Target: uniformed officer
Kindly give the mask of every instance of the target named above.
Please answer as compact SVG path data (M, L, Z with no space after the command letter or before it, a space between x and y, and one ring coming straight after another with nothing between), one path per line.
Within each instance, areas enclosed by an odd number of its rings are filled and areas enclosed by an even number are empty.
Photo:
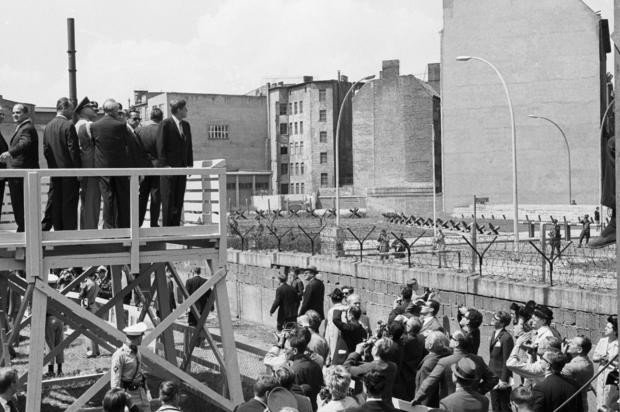
M112 355L111 374L111 387L124 389L131 397L132 410L136 410L136 406L141 411L150 411L150 403L147 393L146 379L142 370L142 359L137 347L141 344L143 335L147 328L145 322L141 322L127 327L123 330L127 338L124 344Z
M79 297L84 307L91 313L96 313L99 308L99 306L96 301L100 291L100 288L97 282L98 275L97 272L93 272L80 286L80 293ZM90 344L87 350L87 357L90 358L96 357L100 355L98 343L94 340L90 339Z
M48 312L46 315L45 338L46 343L50 351L52 350L61 343L64 337L64 323L56 316ZM54 374L54 359L51 360L48 366L48 372L45 377L63 376L62 366L64 359L64 349L57 354L55 358L57 366L57 372ZM56 288L59 280L59 277L52 273L48 274L48 283L51 287Z

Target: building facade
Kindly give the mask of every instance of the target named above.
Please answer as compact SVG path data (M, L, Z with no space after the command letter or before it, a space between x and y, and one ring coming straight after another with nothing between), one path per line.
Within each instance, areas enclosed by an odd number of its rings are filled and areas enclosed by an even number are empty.
M600 196L600 122L607 103L605 88L606 51L602 45L609 36L600 34L605 21L580 0L473 0L443 0L444 28L442 34L441 65L441 84L443 131L443 189L446 213L456 207L470 204L474 195L489 197L490 204L511 204L513 200L513 178L510 116L504 90L498 76L491 67L479 60L457 61L458 56L473 56L483 58L495 65L506 81L513 105L516 125L518 198L520 204L568 204L571 199L578 204L597 204ZM546 117L557 123L565 132L571 156L572 196L569 200L569 180L567 147L560 132L549 122L528 117L529 114Z
M294 84L274 83L263 89L268 99L268 125L271 148L271 165L273 194L298 194L312 196L318 196L322 188L335 188L335 138L339 109L345 94L351 86L344 75L338 80L315 81L307 75L302 83ZM353 178L351 136L351 105L349 100L344 106L341 120L339 142L339 168L341 185L351 184Z
M170 104L173 100L186 99L188 107L188 115L187 120L191 126L194 160L216 159L226 159L227 169L227 181L229 209L245 208L251 204L251 195L270 193L269 142L267 131L267 99L263 96L186 93L169 92L153 93L146 91L135 91L134 95L135 103L134 107L140 112L144 123L148 121L152 108L157 107L163 111L165 117L171 116Z
M365 193L367 208L376 212L399 211L417 213L433 211L433 181L437 182L435 193L441 193L441 146L440 101L439 94L428 84L412 75L399 75L399 60L383 61L380 78L364 85L353 98L353 148L354 186L357 193ZM433 153L436 160L436 176L433 178Z

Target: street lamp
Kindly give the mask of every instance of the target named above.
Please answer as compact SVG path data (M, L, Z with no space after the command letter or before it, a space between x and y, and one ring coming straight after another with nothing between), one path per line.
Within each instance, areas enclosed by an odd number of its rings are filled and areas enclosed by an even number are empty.
M478 60L484 62L494 70L502 83L506 96L507 101L510 114L512 143L513 171L513 197L514 219L513 223L514 241L513 252L518 254L519 239L518 216L518 197L517 174L517 159L516 130L514 118L514 114L511 99L507 85L500 71L490 62L484 58L472 56L458 56L455 60L460 61Z
M566 147L568 155L568 180L569 200L569 204L571 204L573 199L572 198L572 189L571 158L570 149L568 141L564 131L556 122L546 117L529 114L528 117L536 119L540 119L548 121L552 124L559 130L563 137Z
M336 226L339 227L340 219L340 196L339 185L340 181L339 176L339 133L341 118L346 101L351 92L354 90L356 85L364 81L370 80L375 78L375 75L369 75L353 83L345 95L341 102L338 116L337 120L335 142L335 168L336 178L335 182L336 186L335 197L336 219Z

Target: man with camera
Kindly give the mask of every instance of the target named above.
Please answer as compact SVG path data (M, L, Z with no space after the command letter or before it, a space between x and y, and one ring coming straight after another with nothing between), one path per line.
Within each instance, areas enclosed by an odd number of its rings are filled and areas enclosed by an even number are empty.
M553 336L546 336L542 339L538 340L534 343L532 337L532 332L522 334L516 341L515 345L506 362L506 367L526 380L526 387L540 382L545 378L545 363L541 356L548 352L560 352L561 341L557 338ZM520 359L520 351L525 351L528 359L524 361Z
M361 310L358 306L350 306L346 313L346 322L342 322L342 309L335 309L333 312L333 318L332 320L334 324L341 333L341 335L347 346L347 354L354 351L358 343L362 342L367 336L366 331L360 322Z
M570 378L577 382L578 386L582 387L594 376L594 366L591 360L587 356L593 346L589 338L582 336L578 336L569 340L565 340L565 346L563 352L566 353L570 360L562 370L562 375ZM587 396L588 386L581 391L583 404L583 410L587 412L588 408Z

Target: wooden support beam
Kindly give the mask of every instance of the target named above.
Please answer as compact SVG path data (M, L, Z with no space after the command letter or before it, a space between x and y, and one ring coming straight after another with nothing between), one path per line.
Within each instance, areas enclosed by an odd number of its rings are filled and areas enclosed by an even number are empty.
M171 313L170 301L166 279L165 268L161 266L155 273L155 283L157 287L160 314L162 319L166 319ZM162 341L164 345L164 354L166 359L172 364L177 365L176 353L175 352L174 332L171 327L162 332Z
M138 299L143 305L147 312L153 324L156 325L160 322L155 312L151 309L150 305L147 305L147 300L138 285L134 290ZM127 279L128 283L132 282L135 278L133 274L127 271ZM143 268L143 273L152 273L154 265L149 265L148 268Z
M201 315L197 322L197 326L194 331L187 351L185 354L181 369L186 370L190 367L191 363L192 354L194 349L198 342L208 316L210 314L211 310L210 310L214 302L215 298L215 293L211 293L208 299Z
M138 317L138 322L142 322L144 319L147 313L147 309L150 308L151 304L155 299L157 294L156 289L156 281L154 280L151 285L150 288L150 292L146 302L141 309L141 310Z
M71 291L72 291L75 286L80 284L83 280L90 276L91 274L97 270L97 266L92 266L85 271L84 271L79 275L72 280L69 284L60 291L63 294L65 294Z
M112 280L112 293L113 297L119 293L122 289L121 278L122 280L122 270L121 266L115 265L110 267ZM121 330L125 328L127 324L124 312L123 300L117 300L115 305L116 323L117 328Z
M39 280L35 284L35 288L33 291L33 299L32 310L33 318L31 326L30 343L31 350L29 356L29 371L33 372L28 374L28 389L26 399L26 411L36 411L40 410L42 395L42 376L44 364L43 348L45 344L45 329L47 298L47 294L37 286L50 288L46 282ZM35 348L40 348L40 350L35 350Z
M66 409L65 412L77 412L81 411L83 406L98 393L110 384L111 375L109 371L100 378L85 392L77 399L73 403L73 404Z
M8 338L8 344L9 346L15 343L24 324L22 321L26 310L28 305L32 298L34 287L34 283L28 285L24 296L17 314L15 318L10 332Z

